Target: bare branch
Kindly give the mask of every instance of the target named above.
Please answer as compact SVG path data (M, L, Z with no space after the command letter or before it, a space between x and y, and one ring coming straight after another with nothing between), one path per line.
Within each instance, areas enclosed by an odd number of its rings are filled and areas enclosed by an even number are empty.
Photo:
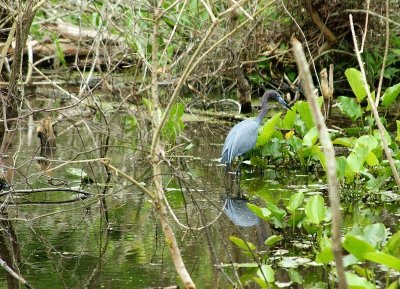
M292 42L293 49L298 67L300 76L302 81L302 86L310 106L313 117L318 130L320 142L322 146L326 161L327 177L328 179L330 204L332 212L332 240L333 252L335 259L336 267L338 278L338 284L340 289L344 289L348 288L345 276L342 253L341 242L341 225L340 200L338 192L338 183L336 171L336 162L334 149L323 117L318 105L316 96L314 92L314 87L312 78L308 64L301 44L297 39L293 37Z

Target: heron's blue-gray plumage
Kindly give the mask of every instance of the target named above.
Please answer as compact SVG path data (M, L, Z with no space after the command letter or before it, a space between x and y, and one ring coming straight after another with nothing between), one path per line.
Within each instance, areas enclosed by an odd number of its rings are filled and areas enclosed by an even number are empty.
M222 154L221 163L231 164L234 158L242 155L253 148L256 143L258 135L258 130L260 123L258 118L250 118L240 122L233 127L228 134L223 147Z
M262 108L260 113L257 118L252 118L246 119L240 122L233 127L228 134L225 141L222 152L221 163L227 164L229 166L233 161L234 157L240 156L249 151L255 146L258 136L258 130L264 117L265 117L267 110L268 99L272 98L276 100L284 106L289 109L291 108L289 106L276 91L272 90L268 90L263 96L262 101Z

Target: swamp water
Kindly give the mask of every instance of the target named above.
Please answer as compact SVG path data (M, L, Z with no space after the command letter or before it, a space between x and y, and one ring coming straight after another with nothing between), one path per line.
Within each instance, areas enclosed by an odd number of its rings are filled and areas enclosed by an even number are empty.
M1 229L3 239L12 236L14 254L21 255L20 273L34 288L147 288L181 284L170 258L159 223L148 198L121 177L116 178L114 172L111 182L106 183L106 173L98 161L82 162L77 161L99 157L93 152L99 138L93 123L89 129L87 125L82 124L77 127L71 127L57 137L56 162L51 165L55 170L45 174L41 172L34 157L38 153L39 143L37 139L30 139L26 128L21 131L20 146L17 160L18 172L15 177L15 189L23 189L43 187L81 187L81 168L88 175L82 189L93 194L87 199L63 203L77 197L73 194L64 192L44 192L18 197L3 196ZM232 288L227 279L236 280L233 270L228 264L252 262L252 258L247 256L229 240L229 236L235 235L256 245L258 250L269 251L269 261L275 269L275 279L280 287L295 288L328 288L329 276L324 268L314 262L314 237L297 228L273 229L267 222L247 216L247 227L236 226L232 221L241 222L234 212L221 212L226 199L226 179L225 170L218 162L224 138L229 128L199 122L187 123L185 134L191 141L184 154L172 156L173 163L189 177L178 183L164 176L168 200L180 222L190 228L181 226L171 219L186 266L199 289ZM326 187L321 179L313 173L299 174L290 168L268 169L261 174L245 166L241 186L253 202L262 205L261 199L277 203L302 189L306 195L321 194L327 199ZM365 224L374 220L395 231L399 229L399 210L393 202L370 207L362 202L352 203L344 203L344 224L348 227ZM140 153L127 142L120 141L128 135L121 131L121 135L115 133L108 155L112 164L141 181L146 183L152 172L138 159L146 157L146 153ZM273 234L285 236L283 241L271 249L264 245L264 241ZM248 213L242 201L233 201L232 205L243 215ZM107 208L109 225L107 226L104 204L99 201L106 185L105 202ZM5 270L0 270L0 288L7 288ZM300 275L304 282L300 285L291 282L291 275ZM195 230L207 223L207 230ZM238 271L241 275L247 270L241 267ZM254 284L245 288L259 288Z

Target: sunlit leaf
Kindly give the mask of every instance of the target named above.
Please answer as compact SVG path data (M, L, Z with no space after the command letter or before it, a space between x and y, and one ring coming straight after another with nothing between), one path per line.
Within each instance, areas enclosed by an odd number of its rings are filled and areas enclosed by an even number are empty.
M391 105L396 99L400 93L400 83L397 84L386 89L386 90L382 97L382 105L385 107L387 107Z
M400 121L398 120L396 120L397 128L397 132L396 141L400 142Z
M296 110L294 109L290 110L287 110L285 116L282 121L282 129L287 130L292 130L293 128L296 116Z
M354 120L362 116L362 110L360 106L354 98L347 97L343 96L339 96L338 99L339 108L342 113Z
M347 164L347 159L343 156L341 156L336 158L337 168L337 175L338 179L342 179L346 176L345 175Z
M325 248L316 254L316 258L315 261L319 263L325 264L329 264L330 262L334 260L334 258L332 248Z
M397 232L389 238L388 242L385 245L383 249L384 252L389 253L394 256L400 258L400 231Z
M362 75L360 71L354 68L350 68L345 71L345 73L346 77L351 87L353 92L356 96L358 102L360 102L367 96L367 92L365 89L364 84L362 79Z
M354 143L354 139L352 138L348 138L343 137L339 138L335 138L337 139L333 140L333 144L340 145L347 147L352 147Z
M366 157L366 162L367 162L369 166L375 166L379 165L379 161L375 154L373 152L369 152Z
M233 243L240 248L246 251L254 251L256 249L255 245L250 242L247 242L239 238L234 236L230 236L229 238L232 243Z
M364 255L369 252L373 252L376 250L375 249L371 244L352 235L346 235L346 236L343 242L343 247L350 253L360 260L362 261L366 260Z
M352 171L356 173L359 173L362 169L368 155L368 154L378 146L378 142L374 136L368 135L364 135L357 139L354 147L352 151L348 157L347 158L347 167ZM369 160L372 162L375 160L371 159Z
M303 202L304 198L304 194L303 192L299 192L294 194L290 197L289 203L286 208L292 213L298 209Z
M265 280L269 283L271 283L275 281L274 275L275 273L273 269L270 265L265 264L264 263L258 271L257 274L260 279L264 279Z
M302 284L304 283L304 281L300 273L295 269L291 268L290 270L289 268L289 272L288 270L290 280L295 283Z
M268 237L266 241L265 240L265 245L270 246L272 246L283 239L284 238L280 235L273 235L269 237Z
M315 126L312 116L310 108L308 102L302 101L298 101L294 106L294 107L297 111L304 122L308 130Z
M259 206L250 203L246 203L247 207L257 216L262 219L267 220L269 220L269 218L272 214L272 213L269 209L265 208L257 207Z
M324 200L322 196L318 195L313 195L307 202L305 208L305 212L308 220L317 225L325 218L326 208L324 204Z
M184 124L182 120L182 117L184 113L184 105L181 103L177 103L171 108L168 119L165 124L162 131L164 136L168 138L171 141L175 141L176 139L184 129Z
M367 241L376 248L380 246L386 238L387 236L386 229L383 223L376 223L374 224L370 224L366 226L363 230L363 236L365 240L369 240Z
M274 216L280 220L282 220L286 215L286 211L282 209L281 209L275 205L271 203L267 203L267 208L271 211L273 216Z
M310 147L313 145L314 145L318 138L318 132L317 127L313 127L307 132L303 139L303 145Z
M279 118L280 118L281 112L276 114L265 123L260 130L256 145L256 147L263 146L272 138L275 128L275 126Z
M353 273L349 272L345 272L346 278L348 284L348 288L353 289L376 289L376 286L363 277L361 277Z
M400 271L400 259L388 254L380 252L369 252L364 255L364 258L368 260L377 263L382 264L390 268Z

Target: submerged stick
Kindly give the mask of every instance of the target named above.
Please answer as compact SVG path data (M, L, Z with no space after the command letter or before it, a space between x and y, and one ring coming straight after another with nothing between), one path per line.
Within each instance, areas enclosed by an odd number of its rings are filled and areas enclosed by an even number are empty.
M303 88L311 109L312 114L318 131L320 142L322 146L326 161L326 166L329 190L330 205L332 212L332 247L335 260L338 279L338 289L346 289L348 288L345 276L342 253L341 240L341 226L340 201L338 193L338 183L336 171L336 162L334 150L322 113L319 108L314 90L314 87L308 63L306 59L302 45L294 36L291 42L292 44L302 83Z

